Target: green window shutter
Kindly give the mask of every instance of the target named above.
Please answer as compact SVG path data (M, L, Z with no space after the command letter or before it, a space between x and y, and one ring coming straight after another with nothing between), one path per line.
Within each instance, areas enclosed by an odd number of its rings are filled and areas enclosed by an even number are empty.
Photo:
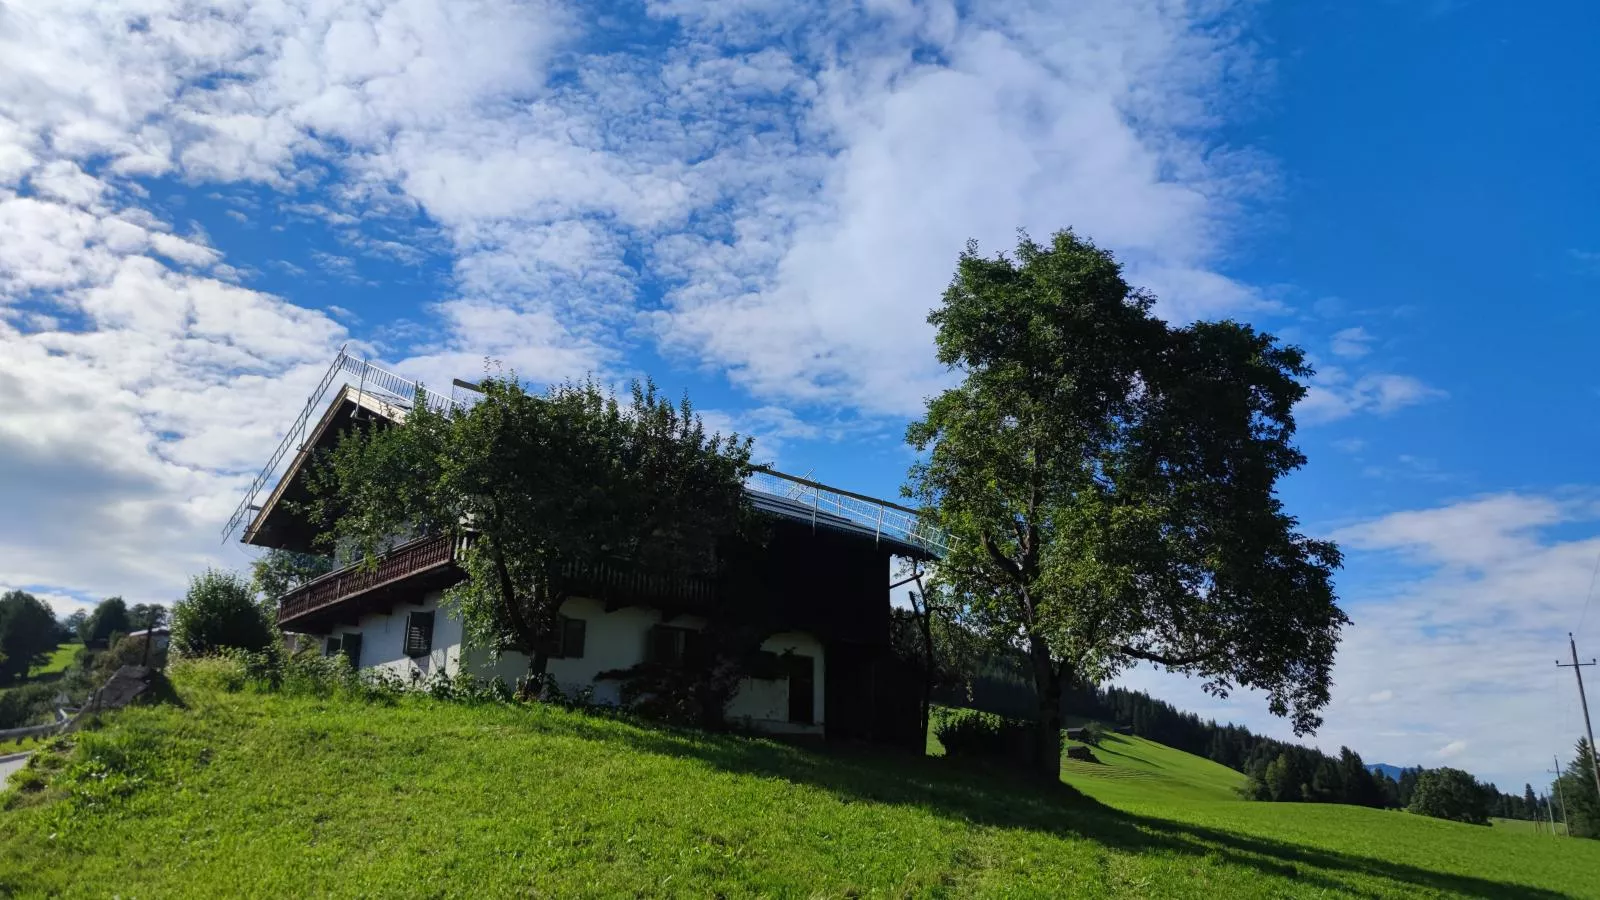
M579 618L564 618L562 622L561 657L576 659L584 657L586 637L586 620Z
M405 655L415 658L428 655L431 651L431 647L435 613L429 610L428 612L414 612L408 615L405 639Z

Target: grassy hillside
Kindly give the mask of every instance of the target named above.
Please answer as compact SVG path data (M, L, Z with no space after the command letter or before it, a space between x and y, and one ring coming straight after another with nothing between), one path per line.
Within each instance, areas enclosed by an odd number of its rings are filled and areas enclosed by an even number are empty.
M392 705L226 690L179 681L184 707L125 710L61 755L45 755L0 812L0 896L212 897L220 893L253 896L898 896L1319 897L1335 895L1521 897L1599 896L1600 843L1562 841L1354 808L1247 803L1229 798L1227 769L1133 738L1108 744L1103 767L1072 765L1065 785L1050 791L1000 772L966 771L942 759L809 752L766 741L671 731L545 707L467 706L407 697Z
M1494 828L1518 833L1550 835L1551 823L1527 820L1500 818L1492 818L1491 823ZM1554 824L1555 833L1559 835L1565 835L1565 824L1559 821Z
M84 648L82 643L71 643L59 645L45 663L31 668L29 672L29 680L41 680L43 676L58 676L70 667L79 651Z

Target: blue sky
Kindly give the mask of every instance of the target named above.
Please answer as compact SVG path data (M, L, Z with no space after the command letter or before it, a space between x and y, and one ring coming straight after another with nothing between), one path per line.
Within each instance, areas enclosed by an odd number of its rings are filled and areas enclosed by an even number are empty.
M0 19L0 504L0 587L28 587L64 610L110 594L169 602L204 565L243 565L248 554L218 541L220 525L341 344L429 382L479 375L488 356L536 382L592 372L617 383L643 375L690 394L713 423L755 435L763 458L842 486L893 496L910 459L901 434L923 399L944 384L925 321L967 237L993 250L1070 225L1115 251L1170 319L1237 316L1305 347L1320 371L1299 414L1310 463L1283 491L1308 531L1340 540L1350 552L1339 590L1352 616L1320 745L1398 764L1460 765L1509 786L1533 780L1578 734L1574 689L1552 665L1567 630L1600 647L1600 612L1584 610L1600 546L1600 480L1593 475L1600 379L1589 362L1600 286L1600 182L1593 175L1596 14L1583 5L1403 0L1326 4L1159 0L962 4L889 0L803 8L770 0L572 4L518 0L224 3L204 11L166 0L14 3ZM1283 735L1256 697L1216 700L1164 674L1138 669L1124 679L1197 711Z

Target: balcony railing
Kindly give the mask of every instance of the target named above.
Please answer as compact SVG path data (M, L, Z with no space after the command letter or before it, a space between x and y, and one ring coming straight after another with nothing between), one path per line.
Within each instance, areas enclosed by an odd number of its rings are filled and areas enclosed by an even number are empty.
M716 599L717 583L713 578L661 574L640 569L617 562L580 562L568 560L560 570L568 594L592 597L616 606L635 602L649 604L667 603L676 606L708 606Z
M285 595L279 603L278 621L284 623L424 573L435 571L460 560L471 536L449 534L422 538L399 546L380 557L374 567L353 566L325 574ZM667 575L641 570L619 562L567 562L559 569L566 590L572 595L587 596L617 605L666 603L675 606L702 606L715 601L718 583L712 578Z
M301 586L283 597L279 604L278 621L282 623L424 572L444 567L457 560L460 547L458 538L449 534L426 537L398 546L378 559L374 567L353 566L328 573Z

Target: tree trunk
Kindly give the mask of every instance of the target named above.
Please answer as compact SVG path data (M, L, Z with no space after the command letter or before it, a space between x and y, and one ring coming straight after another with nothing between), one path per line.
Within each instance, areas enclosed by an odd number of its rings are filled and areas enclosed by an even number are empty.
M933 641L931 633L931 611L920 573L914 575L917 586L917 600L913 600L913 612L918 622L923 644L922 694L920 706L921 740L925 742L927 738L931 708L931 698L934 681L935 666Z
M1053 662L1046 642L1040 637L1030 636L1028 640L1029 655L1033 670L1038 705L1034 751L1035 772L1040 778L1052 783L1060 780L1061 735L1062 719L1060 708L1062 685L1061 673Z

